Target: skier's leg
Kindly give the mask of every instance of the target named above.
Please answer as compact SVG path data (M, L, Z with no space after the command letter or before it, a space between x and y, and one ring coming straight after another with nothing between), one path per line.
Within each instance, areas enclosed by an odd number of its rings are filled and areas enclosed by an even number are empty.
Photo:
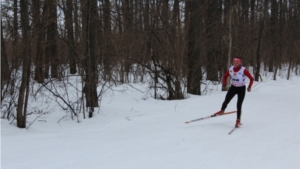
M223 110L223 112L226 108L228 104L234 96L236 93L236 87L233 86L232 85L226 95L225 99L222 105L221 110Z
M238 97L237 104L237 119L240 119L241 118L242 110L242 106L245 95L246 88L244 85L243 87L239 87L238 94L237 92Z

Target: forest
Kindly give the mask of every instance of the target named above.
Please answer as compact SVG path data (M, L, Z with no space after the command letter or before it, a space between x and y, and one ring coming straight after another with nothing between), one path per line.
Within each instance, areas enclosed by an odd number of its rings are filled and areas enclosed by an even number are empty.
M61 82L67 82L69 78L76 76L81 78L82 86L75 89L83 95L78 100L78 104L84 103L88 110L88 117L93 118L94 108L100 106L101 95L112 85L117 85L135 83L149 83L149 90L153 91L154 99L171 100L185 99L187 94L202 95L201 84L207 81L216 84L220 83L223 74L231 64L232 58L237 57L241 58L244 66L250 69L256 81L261 81L261 71L272 72L275 81L279 71L284 67L288 68L288 80L291 72L300 73L300 0L294 0L3 0L1 6L1 118L6 119L16 118L18 127L25 128L26 122L28 99L30 95L36 95L45 89L61 100L61 104L68 108L73 116L77 116L78 110L68 101L67 96L58 94L56 88L62 88ZM157 90L162 90L166 94L158 94ZM34 88L35 83L39 85L38 89Z

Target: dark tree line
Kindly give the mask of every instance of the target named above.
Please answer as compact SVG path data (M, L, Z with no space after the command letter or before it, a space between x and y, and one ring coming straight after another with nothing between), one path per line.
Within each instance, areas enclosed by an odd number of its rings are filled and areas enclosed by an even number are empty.
M79 74L82 78L86 100L86 106L91 108L88 116L92 118L93 108L99 106L97 88L100 79L110 83L119 84L133 82L143 82L148 74L153 80L151 88L164 90L167 94L158 96L155 91L155 98L166 99L184 99L185 91L192 94L201 95L201 84L202 80L219 81L222 74L228 67L233 57L241 57L245 66L252 66L254 70L255 80L259 80L262 64L265 71L273 72L275 81L277 72L281 69L282 64L288 63L289 67L288 79L291 71L299 72L298 67L300 60L299 42L300 38L300 2L295 0L153 0L12 0L4 0L2 4L1 37L1 101L10 95L5 92L5 87L13 88L19 87L19 94L17 111L18 127L24 127L26 119L26 113L30 76L38 83L43 84L47 78L60 80L64 77L65 65L68 65L68 74ZM14 73L20 68L22 72L21 86L15 86L15 78Z

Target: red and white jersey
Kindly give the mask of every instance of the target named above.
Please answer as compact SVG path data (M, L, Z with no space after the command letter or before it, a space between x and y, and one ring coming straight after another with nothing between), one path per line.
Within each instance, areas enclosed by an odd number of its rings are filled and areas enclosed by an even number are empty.
M231 66L229 70L229 73L231 77L231 84L234 86L238 87L245 86L245 78L244 71L246 68L242 66L240 70L236 72L234 72L234 66Z

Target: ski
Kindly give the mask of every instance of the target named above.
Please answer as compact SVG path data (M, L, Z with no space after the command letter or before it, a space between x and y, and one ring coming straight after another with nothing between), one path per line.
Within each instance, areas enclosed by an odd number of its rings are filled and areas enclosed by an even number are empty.
M230 112L226 112L221 115L214 115L214 114L209 116L196 119L189 121L184 122L187 124L188 124L192 122L201 121L202 120L209 119L209 118L221 116L235 113L238 111L232 111Z
M238 128L240 127L235 127L228 133L230 135L231 134ZM240 126L243 124L241 122Z
M234 127L228 134L230 135L231 134L239 127Z

